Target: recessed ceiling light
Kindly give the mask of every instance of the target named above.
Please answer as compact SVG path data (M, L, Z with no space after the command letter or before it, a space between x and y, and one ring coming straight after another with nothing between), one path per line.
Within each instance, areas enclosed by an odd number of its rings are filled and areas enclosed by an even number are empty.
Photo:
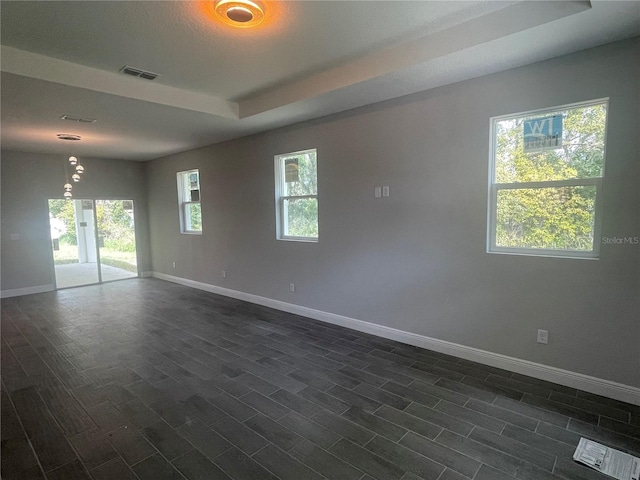
M264 13L263 9L258 3L248 0L217 0L214 7L217 15L223 22L236 27L244 28L248 28L256 26L262 22L264 18Z
M57 134L57 138L61 140L74 141L78 141L82 140L80 135L70 134Z

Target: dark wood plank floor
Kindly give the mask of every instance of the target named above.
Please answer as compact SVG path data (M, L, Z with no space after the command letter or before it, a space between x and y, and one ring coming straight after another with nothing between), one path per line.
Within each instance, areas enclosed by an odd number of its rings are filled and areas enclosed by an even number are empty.
M571 457L581 435L634 454L640 455L640 407L342 328L153 279L139 279L2 300L2 479L127 480L198 479L367 480L463 479L584 480L607 478L574 463Z

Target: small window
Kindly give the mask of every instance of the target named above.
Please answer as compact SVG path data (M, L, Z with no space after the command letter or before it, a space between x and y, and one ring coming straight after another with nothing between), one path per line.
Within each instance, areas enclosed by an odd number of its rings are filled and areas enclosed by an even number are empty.
M302 151L275 156L276 223L277 238L283 240L311 241L318 242L318 209L317 186L317 153L315 149Z
M180 218L181 232L189 234L202 234L202 217L201 212L199 171L197 169L177 173L178 194L180 210Z
M492 146L490 158L490 180L488 252L570 257L597 257L599 252L599 233L601 221L602 181L604 174L608 99L513 115L493 118L491 125Z

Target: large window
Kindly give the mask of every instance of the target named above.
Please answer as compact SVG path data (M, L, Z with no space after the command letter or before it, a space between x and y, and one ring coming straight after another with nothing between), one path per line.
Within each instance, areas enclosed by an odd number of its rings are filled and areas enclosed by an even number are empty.
M318 241L318 209L317 186L317 153L315 149L314 149L275 156L276 226L277 238L283 240Z
M491 125L492 146L491 150L488 248L490 252L572 257L597 257L599 250L599 232L601 219L602 181L604 172L608 99L557 107L551 109L493 118Z
M197 169L177 173L178 196L180 209L180 224L182 233L191 234L201 234L202 230L202 221L200 195L200 187L199 172Z

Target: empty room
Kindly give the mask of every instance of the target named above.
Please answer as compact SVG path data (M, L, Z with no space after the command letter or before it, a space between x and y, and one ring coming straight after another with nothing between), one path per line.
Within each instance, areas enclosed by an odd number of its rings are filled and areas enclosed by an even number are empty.
M1 478L7 480L637 480L640 473L640 1L270 1L264 0L132 1L1 1L0 114Z

